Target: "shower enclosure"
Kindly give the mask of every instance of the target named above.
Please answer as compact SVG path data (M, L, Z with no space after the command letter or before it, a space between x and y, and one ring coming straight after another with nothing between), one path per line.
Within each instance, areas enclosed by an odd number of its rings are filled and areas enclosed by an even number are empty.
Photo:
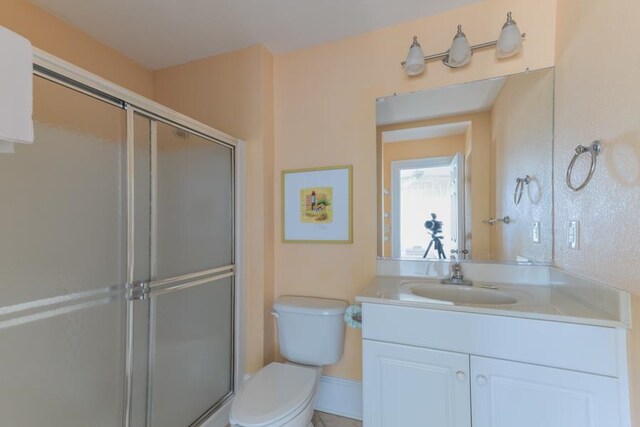
M238 291L236 201L237 141L146 100L138 104L111 91L98 90L90 84L91 76L74 69L76 80L56 67L34 65L34 102L35 144L17 147L15 154L0 155L0 410L3 426L132 426L174 427L200 425L232 397L238 375L236 337Z

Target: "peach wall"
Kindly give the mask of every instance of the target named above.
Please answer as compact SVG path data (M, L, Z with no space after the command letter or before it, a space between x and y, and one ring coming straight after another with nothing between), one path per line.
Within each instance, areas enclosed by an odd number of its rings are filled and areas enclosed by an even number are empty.
M246 310L247 316L247 336L246 371L252 372L262 367L265 361L273 357L273 321L268 316L272 302L274 290L273 281L273 194L275 185L273 175L273 57L262 45L248 48L156 71L154 77L156 101L247 142L248 195L246 240L247 256Z
M115 50L101 43L82 32L72 27L53 15L36 6L27 0L2 0L2 8L0 14L0 25L5 27L29 39L34 46L131 90L149 98L153 98L153 83L151 71L124 56Z
M634 411L634 426L640 426L640 332L637 319L640 315L640 264L636 261L640 236L640 222L637 215L640 210L640 82L637 75L640 68L640 33L628 30L634 27L640 12L640 2L633 0L563 0L557 2L557 28L554 175L559 178L555 180L555 262L560 267L634 292L634 315L636 328L631 330L629 341L632 396L632 407ZM571 192L564 183L563 176L577 144L585 145L596 139L602 140L603 146L595 176L587 188L577 193ZM570 220L580 220L580 250L569 250L566 241L567 225Z
M464 153L465 149L465 135L454 135L454 136L388 143L383 143L383 164L384 188L389 191L389 196L384 199L384 211L390 214L385 219L385 229L390 236L392 230L393 218L391 206L393 195L391 187L391 162L401 160L419 159L436 157L453 156L458 153ZM385 244L385 252L386 256L390 256L391 252L391 238ZM427 235L425 230L425 240ZM426 212L424 217L427 218Z
M275 295L300 294L350 300L373 279L376 273L376 155L375 98L387 95L425 89L520 72L526 68L535 69L552 66L554 62L556 0L487 0L441 14L373 32L277 56L275 66L275 172L285 169L345 164L353 164L354 204L354 244L348 245L284 244L276 240L274 245L275 265ZM426 74L415 78L406 77L398 63L404 59L413 34L418 35L427 54L448 49L457 24L462 24L472 43L495 40L509 10L513 13L521 29L528 34L523 54L506 61L497 61L492 50L476 52L470 67L452 70L436 62L428 64ZM326 374L348 378L361 378L361 337L359 332L348 329L344 356L339 364L326 368ZM274 227L277 236L280 232L280 207L276 202ZM275 199L280 200L280 187L276 181ZM309 277L309 271L313 271L312 279L302 281L300 277Z
M265 204L264 221L264 258L265 266L264 271L263 326L263 360L265 363L275 360L275 327L274 320L271 314L275 293L274 273L275 269L273 246L276 239L273 224L276 220L274 214L275 197L274 190L277 184L274 166L275 162L275 153L274 130L275 123L274 98L274 56L266 49L262 47L261 52L264 68L262 73L263 83L263 112L264 122L263 127L264 149L263 156L264 160L263 183Z

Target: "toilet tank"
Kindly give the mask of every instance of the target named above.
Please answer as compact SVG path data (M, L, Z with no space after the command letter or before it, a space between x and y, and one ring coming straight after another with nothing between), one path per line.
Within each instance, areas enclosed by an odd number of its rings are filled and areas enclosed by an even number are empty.
M340 300L295 296L283 296L274 301L274 316L276 316L280 354L290 361L303 364L319 366L333 364L340 360L343 350L345 327L343 316L348 304L344 301Z

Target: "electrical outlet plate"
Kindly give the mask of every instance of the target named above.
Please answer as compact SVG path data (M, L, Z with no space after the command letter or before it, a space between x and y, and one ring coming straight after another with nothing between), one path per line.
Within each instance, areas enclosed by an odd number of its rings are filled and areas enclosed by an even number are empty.
M532 233L532 239L533 243L540 243L540 223L539 221L535 221L533 226Z
M569 224L568 231L568 245L569 249L578 250L579 248L579 222L575 220L571 220Z

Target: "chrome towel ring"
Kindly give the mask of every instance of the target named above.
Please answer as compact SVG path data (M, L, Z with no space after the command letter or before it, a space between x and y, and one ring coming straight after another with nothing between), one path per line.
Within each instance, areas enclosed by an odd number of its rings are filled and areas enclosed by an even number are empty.
M524 187L530 183L531 179L529 175L526 175L525 178L519 178L521 177L516 178L516 185L514 193L514 204L517 205L520 203L523 193Z
M597 157L601 150L601 146L600 141L596 140L591 145L587 147L580 145L576 147L574 155L569 165L566 176L566 184L572 191L576 192L583 189L590 181L595 171L597 163ZM571 181L572 173L575 164L580 155L585 153L589 153L591 157L591 164L589 172L584 181L579 186L574 186Z

